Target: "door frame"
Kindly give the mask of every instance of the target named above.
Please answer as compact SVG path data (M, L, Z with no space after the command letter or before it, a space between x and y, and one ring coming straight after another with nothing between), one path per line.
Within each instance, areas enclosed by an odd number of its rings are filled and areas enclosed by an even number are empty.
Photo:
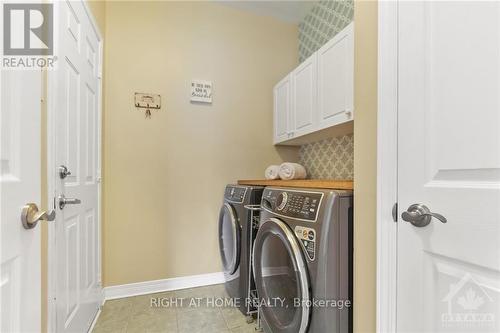
M98 263L97 274L98 284L101 289L101 301L104 302L104 296L102 292L102 183L102 118L103 98L102 94L103 88L103 47L104 43L103 36L92 13L86 0L80 0L84 8L94 30L98 38L99 45L98 60L99 58L98 77L99 78L97 97L98 101L97 118L97 138L96 142L97 150L97 174L96 178L98 185L98 204L97 227L97 257ZM56 157L56 132L57 128L56 121L56 96L54 92L57 88L57 78L54 72L47 71L47 142L47 196L48 202L51 206L56 197L57 168ZM56 229L54 223L48 223L48 233L47 284L47 332L55 332L57 328L56 313L57 315L56 298L57 272L57 256Z
M378 91L377 134L377 269L376 332L396 332L397 326L397 284L398 224L398 212L396 208L396 222L392 218L393 205L398 202L397 180L398 175L398 40L398 1L378 1Z

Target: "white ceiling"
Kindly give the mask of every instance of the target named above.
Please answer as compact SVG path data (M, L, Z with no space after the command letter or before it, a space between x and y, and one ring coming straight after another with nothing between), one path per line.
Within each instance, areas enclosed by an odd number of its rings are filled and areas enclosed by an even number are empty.
M260 15L270 16L283 21L293 23L299 23L305 16L317 1L313 0L303 1L275 0L252 0L254 1L246 0L217 0L218 3Z

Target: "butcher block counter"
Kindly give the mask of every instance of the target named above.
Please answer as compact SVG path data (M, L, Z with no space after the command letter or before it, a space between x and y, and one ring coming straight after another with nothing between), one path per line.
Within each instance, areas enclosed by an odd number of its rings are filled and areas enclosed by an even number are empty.
M309 188L328 189L349 190L353 190L353 181L347 180L332 180L310 179L303 180L238 180L238 184L241 185L267 186L284 187Z

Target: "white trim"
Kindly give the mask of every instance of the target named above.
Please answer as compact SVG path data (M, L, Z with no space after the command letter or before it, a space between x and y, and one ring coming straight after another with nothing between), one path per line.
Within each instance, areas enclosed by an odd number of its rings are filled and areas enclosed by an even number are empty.
M57 107L54 103L57 97L58 82L54 71L47 71L47 78L46 85L47 93L46 100L47 108L47 197L49 205L54 205L53 209L56 209L55 204L52 200L56 197L56 183L57 179L56 164L56 132L57 128L56 119L56 111ZM57 285L57 256L56 231L54 223L48 223L48 228L47 289L47 332L56 332L57 328L56 287ZM97 174L101 178L102 162L102 116L103 102L102 93L103 89L102 85L103 51L103 38L86 0L81 0L99 42L99 67L98 74L99 78L98 105L98 134L97 143L99 160L98 158ZM102 182L99 180L98 195L98 258L98 284L102 286L102 273L101 261L102 251L101 247L102 209ZM58 15L58 7L54 6L55 11L54 15ZM101 288L101 296L104 294Z
M122 298L147 294L190 288L205 286L224 283L225 281L223 272L215 272L217 273L212 273L165 279L140 282L128 284L105 287L104 290L104 296L106 300Z
M88 331L89 332L93 332L95 326L98 320L100 315L102 312L102 308L105 302L104 296L103 298L102 296L102 301L98 311L94 318L92 323Z
M377 135L377 305L376 324L377 332L396 332L397 328L397 226L392 217L392 207L397 201L397 143L398 135L397 131L398 89L398 2L386 1L379 1L378 6L378 112Z

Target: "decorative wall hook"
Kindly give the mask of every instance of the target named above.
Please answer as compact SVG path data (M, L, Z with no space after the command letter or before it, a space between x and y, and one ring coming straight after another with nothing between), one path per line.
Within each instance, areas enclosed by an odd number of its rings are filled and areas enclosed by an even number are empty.
M146 109L145 110L145 118L151 118L151 109L155 109L157 110L161 108L161 95L157 94L139 93L135 93L135 104L136 108Z

